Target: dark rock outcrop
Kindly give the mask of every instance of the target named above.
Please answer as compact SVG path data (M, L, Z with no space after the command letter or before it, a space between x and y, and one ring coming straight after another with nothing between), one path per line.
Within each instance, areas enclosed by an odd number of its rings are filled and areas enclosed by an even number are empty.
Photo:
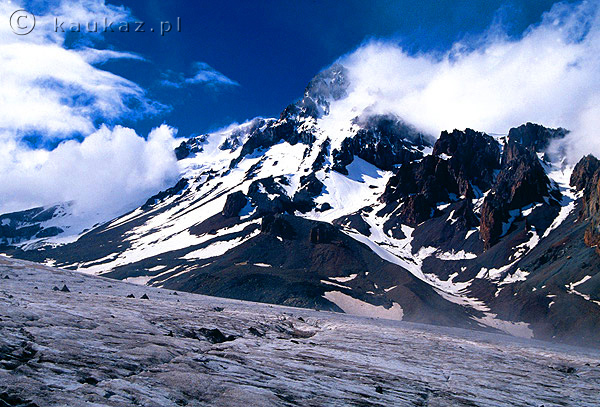
M592 155L587 155L580 160L575 166L570 179L570 185L580 191L593 186L593 180L595 175L600 168L600 162L597 158Z
M279 215L268 214L262 218L261 228L261 232L266 234L270 234L284 239L291 239L295 237L296 233L293 227L286 219Z
M363 218L359 213L355 213L350 215L344 216L334 220L333 223L334 225L345 228L353 229L365 236L370 236L370 226Z
M150 208L160 202L170 197L181 193L185 190L188 185L189 181L185 178L181 178L174 186L158 193L150 198L142 205L141 209L146 210Z
M35 237L40 238L53 237L58 235L64 232L63 228L57 227L46 227L48 228L44 228L38 232L35 236Z
M433 210L431 207L431 202L422 194L408 196L400 212L399 217L403 223L413 226L415 226L429 219L433 214Z
M536 152L543 152L549 145L552 140L563 138L569 132L565 129L561 128L555 129L547 128L541 125L529 122L516 128L511 128L508 135L509 141L517 143Z
M426 202L430 205L448 200L449 193L458 193L458 187L456 183L452 178L448 170L448 165L446 161L437 157L432 156L428 156L420 161L410 163L399 168L395 175L391 177L380 200L385 203L395 203L406 200L409 196L420 195L425 199L421 202Z
M468 129L464 131L455 130L451 133L443 132L434 146L434 154L419 161L406 164L399 168L395 175L391 177L380 200L392 206L400 202L404 204L400 211L386 222L386 230L400 230L396 227L400 224L415 226L434 215L438 203L455 201L461 197L474 198L483 190L487 190L492 185L494 173L499 167L500 151L498 143L488 135ZM465 223L472 224L472 219Z
M505 147L502 159L502 168L494 186L484 201L481 211L481 226L480 233L487 250L496 243L503 233L503 224L509 221L511 210L519 209L538 202L543 202L545 197L553 197L560 200L560 192L552 189L551 184L535 152L531 149L524 147L511 139Z
M328 224L324 223L319 223L311 228L310 235L310 239L311 243L316 244L331 243L334 239L336 237L337 233L336 229L332 226Z
M205 144L207 140L207 135L200 135L202 136L193 137L189 139L182 142L179 146L174 149L175 157L176 155L177 160L181 160L187 158L193 154L199 153L203 151L203 144Z
M471 198L475 197L470 185L476 186L482 191L489 189L494 181L494 171L499 169L500 153L499 144L491 137L483 133L469 129L462 131L455 130L451 133L443 131L434 146L433 155L438 156L445 155L448 162L448 169L457 186L459 194Z
M310 144L314 141L314 137L309 134L300 133L296 132L297 123L290 120L276 120L278 121L259 119L255 119L251 125L247 130L247 139L241 148L239 156L229 164L232 168L243 158L258 149L271 147L281 141L286 141L292 144L296 144L300 141Z
M217 344L235 340L235 336L231 335L224 335L219 329L215 328L211 329L205 328L200 328L199 333L208 341L213 344Z
M300 210L305 211L312 209L315 205L313 199L321 194L324 187L324 184L317 178L315 173L310 173L312 174L300 177L300 188L293 197L293 202Z
M247 194L253 205L257 208L257 212L259 216L270 213L283 213L288 211L292 211L292 201L287 195L281 184L271 177L254 180L249 187Z
M227 218L235 217L239 216L240 211L248 204L248 200L244 193L237 191L232 193L227 196L225 204L222 213L223 216Z
M480 225L479 219L474 212L473 202L469 199L466 199L461 202L458 207L454 213L453 219L455 219L454 224L455 229L463 231L465 230L469 230Z
M329 154L329 150L331 146L331 143L328 137L321 145L320 150L312 166L312 170L315 171L322 169Z
M596 247L596 252L600 255L600 161L590 154L580 160L575 167L571 177L570 184L579 191L583 191L583 203L581 211L579 215L579 220L589 222L589 226L585 229L584 240L585 244L590 247Z
M391 115L373 115L363 119L356 117L352 123L360 128L352 138L346 138L342 143L340 148L332 151L333 163L332 169L343 174L347 174L346 166L350 164L356 156L384 170L392 170L396 165L403 164L423 157L422 148L431 145L426 135L420 132L415 128L396 117Z

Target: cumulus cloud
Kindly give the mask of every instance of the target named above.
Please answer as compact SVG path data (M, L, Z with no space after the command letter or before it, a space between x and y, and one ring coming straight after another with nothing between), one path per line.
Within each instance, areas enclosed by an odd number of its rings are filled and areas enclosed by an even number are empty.
M182 74L169 71L165 74L166 79L161 82L165 86L180 88L186 85L193 85L204 84L212 87L225 86L240 86L239 83L229 78L216 70L206 63L202 62L197 62L193 64L194 72L191 77L186 77Z
M77 212L90 213L102 212L107 217L119 215L141 204L154 193L175 182L179 174L173 150L175 130L165 125L151 131L146 140L133 130L118 125L113 129L103 126L80 142L75 140L65 141L52 151L27 149L13 141L6 143L0 151L0 173L2 177L0 188L1 206L4 212L46 204L75 201Z
M600 156L600 140L596 133L600 123L600 21L598 1L572 4L557 4L545 15L540 23L531 27L518 39L510 39L496 26L479 38L455 44L453 48L444 54L410 54L397 45L388 41L371 41L337 61L349 68L351 87L348 99L342 102L355 106L359 112L366 109L380 113L394 113L433 135L438 135L441 130L469 127L493 133L506 133L509 128L531 121L554 127L561 126L572 130L567 147L571 160L576 160L584 153L594 152Z
M178 175L173 148L175 130L165 126L155 129L146 137L142 137L133 130L113 125L121 119L154 114L165 107L148 98L144 89L131 81L99 68L101 64L112 59L143 59L140 55L114 50L93 48L103 42L102 33L84 33L78 44L65 45L65 33L54 31L55 19L66 22L65 27L76 21L85 24L90 21L124 21L132 19L127 8L107 4L102 0L0 1L0 16L7 24L0 24L0 213L68 201L75 201L74 209L79 212L92 213L102 212L103 216L110 217L131 209L159 190L171 185ZM21 7L36 14L36 27L29 35L15 36L8 23L10 14ZM65 140L52 151L31 148L22 141L28 135L40 140Z

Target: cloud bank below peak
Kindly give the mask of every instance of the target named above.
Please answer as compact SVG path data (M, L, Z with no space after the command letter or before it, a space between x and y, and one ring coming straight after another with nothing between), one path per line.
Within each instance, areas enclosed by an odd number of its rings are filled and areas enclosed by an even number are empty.
M508 129L530 121L553 127L565 127L572 131L565 145L571 160L576 160L584 154L591 152L600 156L600 142L595 134L600 125L600 30L599 1L572 3L559 3L544 15L540 23L531 27L518 39L510 39L497 27L492 27L482 37L456 44L447 53L411 55L392 41L372 40L337 61L348 68L350 87L348 98L359 110L367 109L376 113L395 113L423 130L435 135L444 130L472 128L492 133L506 133Z
M179 175L179 169L173 152L176 129L163 125L153 130L145 139L129 128L117 126L112 129L103 126L80 142L76 140L65 141L52 151L28 149L14 141L5 143L0 153L0 173L2 177L0 184L0 213L56 203L74 201L76 212L91 214L102 213L107 220L143 204L147 198L176 181Z

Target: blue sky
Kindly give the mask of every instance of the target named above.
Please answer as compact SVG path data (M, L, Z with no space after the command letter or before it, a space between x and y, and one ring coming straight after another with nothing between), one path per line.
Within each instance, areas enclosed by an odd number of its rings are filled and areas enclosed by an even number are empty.
M300 96L308 81L319 71L370 38L384 38L393 40L412 53L447 50L457 40L476 36L493 25L500 25L510 36L518 36L530 25L538 22L542 13L550 9L554 1L545 0L533 1L390 1L304 1L272 0L251 2L247 1L185 1L131 0L111 3L128 7L134 16L151 25L181 17L182 33L172 32L162 37L150 33L106 35L103 46L138 53L147 61L113 61L102 66L141 85L156 100L173 108L170 112L136 122L124 120L124 124L134 126L144 133L163 121L179 129L179 137L204 132L235 122L241 122L257 116L276 116L290 103ZM195 62L206 63L240 85L210 86L192 83L178 88L161 86L161 79L169 71L192 77Z

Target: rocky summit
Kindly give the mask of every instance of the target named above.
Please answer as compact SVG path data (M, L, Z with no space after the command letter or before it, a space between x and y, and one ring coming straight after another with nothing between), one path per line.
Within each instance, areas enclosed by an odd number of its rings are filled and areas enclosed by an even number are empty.
M70 204L0 215L1 252L9 256L152 287L250 301L452 327L591 346L600 345L600 232L600 162L590 155L574 166L558 154L546 154L551 145L569 134L566 129L519 123L505 135L486 134L484 129L450 129L434 135L424 133L402 118L389 113L358 109L347 100L351 84L346 67L336 64L311 80L300 100L286 107L278 118L259 118L209 134L182 140L173 152L182 168L181 179L171 187L148 198L145 204L114 219L105 219L85 228L68 224L74 219Z

